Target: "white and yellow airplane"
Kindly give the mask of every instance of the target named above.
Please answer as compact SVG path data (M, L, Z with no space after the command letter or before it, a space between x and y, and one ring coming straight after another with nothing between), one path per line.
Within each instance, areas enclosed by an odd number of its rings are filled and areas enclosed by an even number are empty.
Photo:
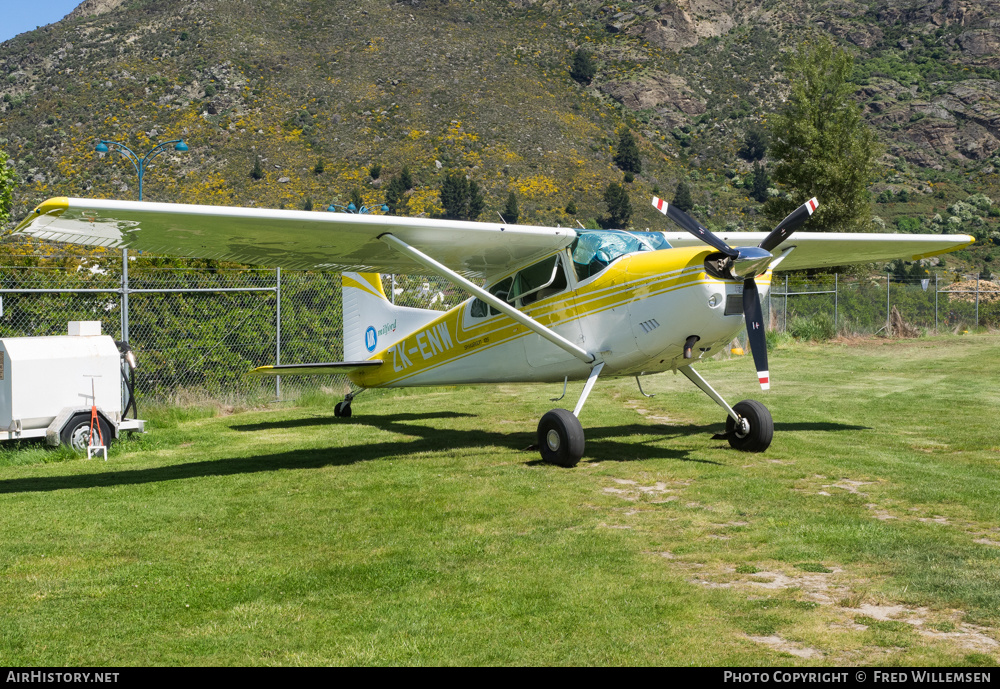
M16 230L42 239L295 269L343 271L344 361L260 367L256 375L346 374L357 388L335 407L337 417L351 417L353 399L366 388L512 382L563 382L586 380L574 410L552 409L538 423L538 447L545 461L573 467L584 453L584 433L578 418L598 376L639 376L671 370L680 371L727 412L725 437L734 449L763 452L771 442L774 428L769 411L759 402L748 399L731 406L692 368L694 361L723 349L746 325L759 380L766 391L770 382L760 301L776 268L795 270L898 259L915 260L959 249L973 242L972 236L948 235L803 233L790 238L818 206L815 198L802 205L769 233L723 233L721 238L672 205L654 197L653 205L687 231L683 233L592 230L381 216L69 198L42 202ZM474 296L446 312L395 306L386 298L378 272L411 273L429 269Z

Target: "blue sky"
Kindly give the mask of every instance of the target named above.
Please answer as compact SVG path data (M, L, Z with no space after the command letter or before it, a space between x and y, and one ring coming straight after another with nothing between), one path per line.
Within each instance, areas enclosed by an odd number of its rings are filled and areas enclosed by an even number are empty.
M82 0L0 0L0 42L5 41L19 34L60 20L79 5Z

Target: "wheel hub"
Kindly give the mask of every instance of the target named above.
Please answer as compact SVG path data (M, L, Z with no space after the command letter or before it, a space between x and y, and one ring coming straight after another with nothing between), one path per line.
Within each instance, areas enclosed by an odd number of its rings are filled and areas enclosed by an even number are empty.
M559 433L554 429L550 429L546 435L546 441L548 448L552 451L557 451L561 444Z
M86 450L90 443L90 427L85 425L77 428L72 432L70 444L72 448L81 451Z
M734 431L735 435L739 438L745 438L749 434L750 430L750 424L746 418L740 418L735 427Z

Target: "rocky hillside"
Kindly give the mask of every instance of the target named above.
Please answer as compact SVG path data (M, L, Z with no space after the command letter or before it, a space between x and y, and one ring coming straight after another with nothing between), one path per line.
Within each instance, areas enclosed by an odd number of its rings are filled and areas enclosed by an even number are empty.
M962 216L948 208L976 193L1000 200L1000 0L832 0L678 0L608 4L595 0L86 0L64 20L0 44L0 146L13 157L24 182L18 191L18 217L48 194L135 198L135 174L123 160L93 152L96 137L120 140L142 151L168 138L185 138L191 151L160 156L145 180L145 199L302 208L312 201L317 210L358 190L367 203L382 203L384 182L407 164L417 180L408 204L410 214L438 212L437 189L446 170L463 170L484 187L491 216L513 190L522 205L522 223L590 224L605 211L601 196L607 184L623 177L612 161L620 127L631 127L639 141L644 169L629 186L637 227L663 227L645 200L656 191L669 198L679 179L693 182L698 215L718 227L752 227L759 205L743 187L748 164L735 156L749 127L764 126L787 92L781 55L814 32L827 32L855 54L859 103L887 146L885 176L873 190L881 223L911 231L964 230L989 238L998 221L990 203ZM568 67L580 46L594 55L598 73L586 87L569 78ZM262 178L249 174L260 158Z

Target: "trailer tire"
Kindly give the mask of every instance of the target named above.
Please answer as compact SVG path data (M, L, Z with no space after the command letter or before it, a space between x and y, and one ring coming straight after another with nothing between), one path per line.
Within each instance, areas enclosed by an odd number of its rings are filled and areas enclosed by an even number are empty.
M60 433L61 444L79 452L86 452L90 439L90 413L77 413L71 417L62 429ZM105 446L110 447L113 438L111 425L106 421L102 415L98 413L98 423L100 427L100 432L103 437Z

